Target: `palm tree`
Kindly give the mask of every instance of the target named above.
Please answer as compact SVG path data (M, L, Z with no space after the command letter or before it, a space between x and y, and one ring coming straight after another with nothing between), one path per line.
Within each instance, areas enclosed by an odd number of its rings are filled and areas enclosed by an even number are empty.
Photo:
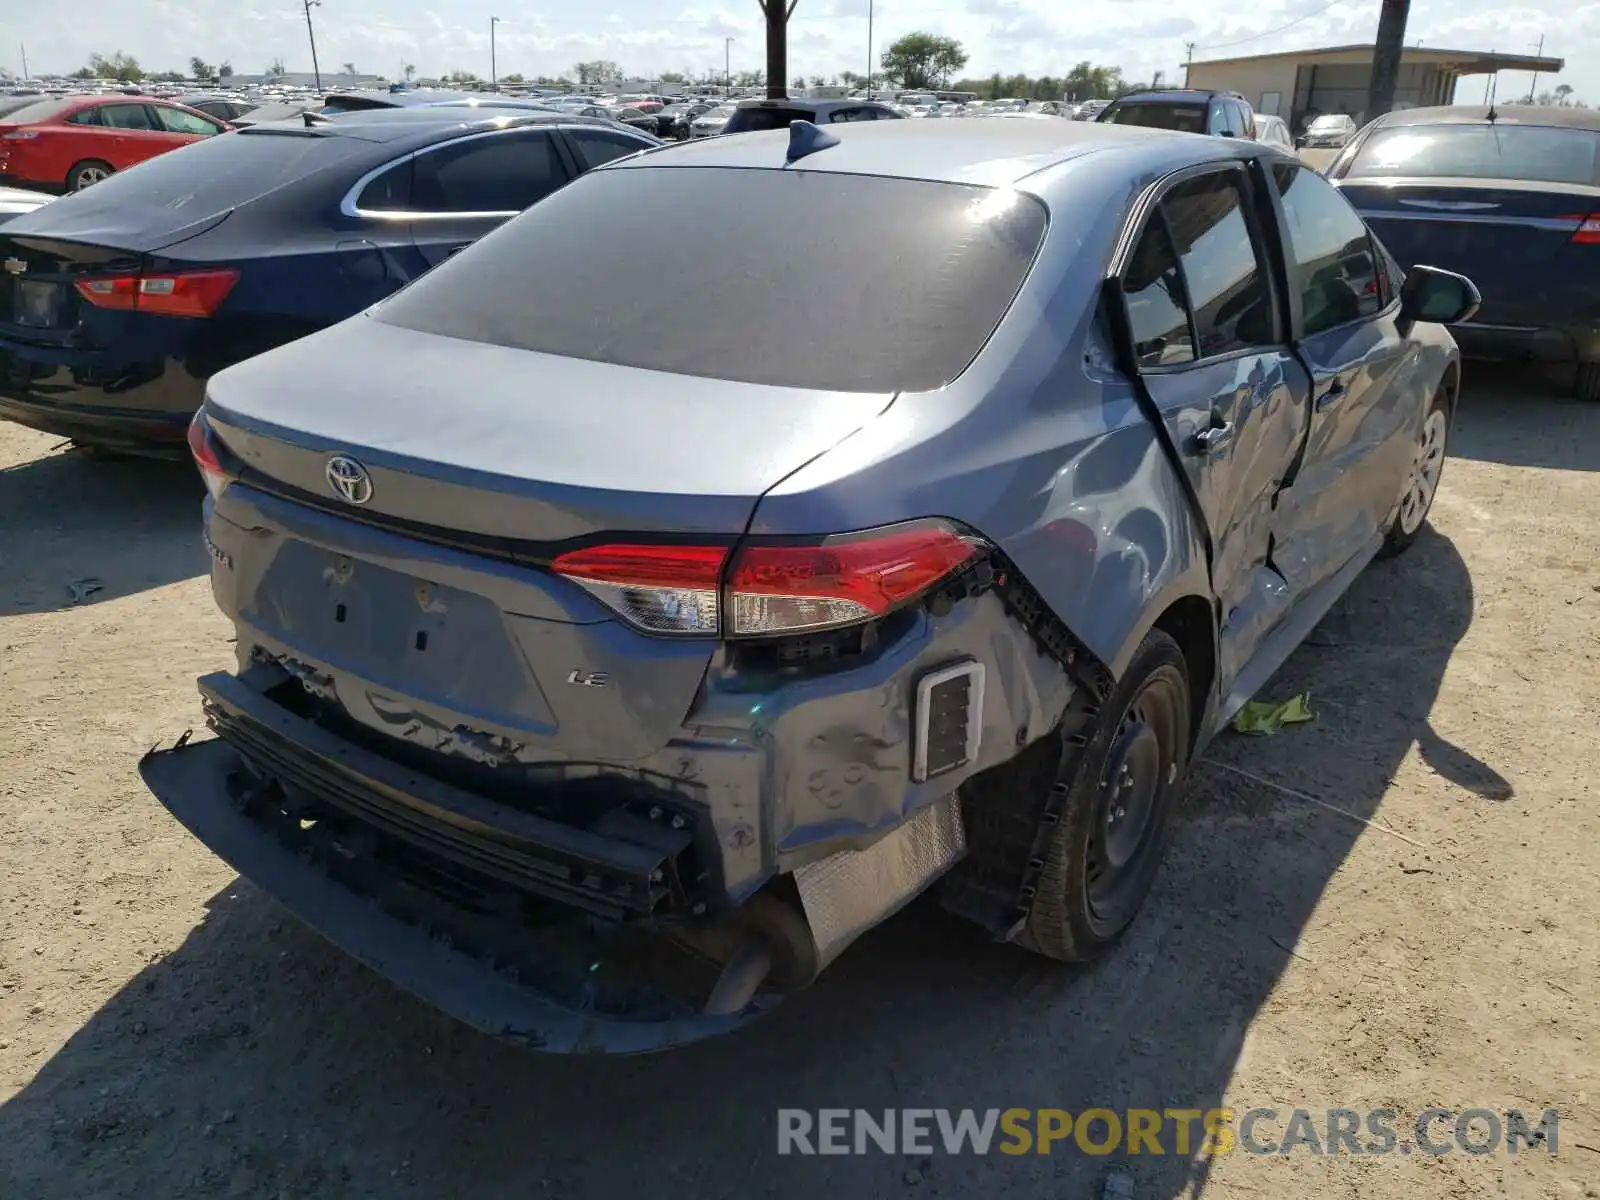
M346 61L343 65L344 70L353 80L356 75L356 68L353 62Z
M403 72L405 80L409 82L413 79L416 73L416 68L414 64L406 63L403 67Z

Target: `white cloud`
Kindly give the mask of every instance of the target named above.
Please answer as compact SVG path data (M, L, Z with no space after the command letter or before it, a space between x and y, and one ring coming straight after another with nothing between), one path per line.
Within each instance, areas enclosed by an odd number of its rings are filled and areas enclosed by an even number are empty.
M488 73L490 14L501 16L495 42L501 71L553 75L584 59L611 58L631 72L722 70L725 37L732 37L733 70L761 68L765 60L762 20L756 0L697 4L675 10L641 0L608 0L541 14L501 0L433 8L427 0L330 0L313 10L321 63L353 62L363 71L393 75L408 61L428 75L460 68ZM970 55L967 73L1063 74L1080 59L1121 66L1130 77L1147 78L1158 68L1174 79L1191 40L1197 59L1372 40L1379 0L1260 0L1244 6L1178 5L1169 0L884 0L874 4L873 56L895 38L917 28L960 39ZM241 72L260 72L277 55L294 70L311 67L303 15L293 0L244 0L238 5L212 5L193 0L79 0L71 23L39 0L12 0L0 62L18 70L15 45L24 42L34 72L74 70L93 52L128 51L149 69L183 68L192 54L213 62L228 60ZM1600 103L1600 2L1565 5L1465 0L1414 0L1407 41L1439 47L1530 53L1542 33L1547 54L1567 59L1561 79ZM866 67L868 0L800 0L790 30L790 74L827 75Z

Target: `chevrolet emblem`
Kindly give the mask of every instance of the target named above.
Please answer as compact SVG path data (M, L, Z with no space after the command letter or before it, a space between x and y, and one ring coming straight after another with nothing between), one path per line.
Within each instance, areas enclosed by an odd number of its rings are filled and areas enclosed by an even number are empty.
M19 275L23 273L27 270L27 262L18 258L8 258L4 260L4 267L7 272L14 275Z

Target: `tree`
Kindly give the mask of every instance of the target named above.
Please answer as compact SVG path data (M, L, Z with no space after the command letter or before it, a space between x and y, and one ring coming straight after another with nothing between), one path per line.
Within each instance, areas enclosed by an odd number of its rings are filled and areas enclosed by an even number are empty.
M785 97L784 81L787 75L787 23L794 10L798 0L759 0L766 24L766 82L768 99L781 99Z
M912 32L895 41L882 55L881 64L889 80L906 88L928 88L948 81L951 74L964 66L969 58L956 39L924 32Z
M448 83L463 84L480 82L479 77L470 71L454 70L443 76L442 81Z
M229 78L235 73L229 61L225 60L217 67L217 73L220 78Z
M513 84L523 84L526 78L520 73L514 73L500 77L502 82Z
M281 58L275 57L272 61L267 70L268 76L281 76L287 73L287 69Z
M1097 66L1085 59L1076 65L1063 81L1063 90L1070 99L1081 102L1089 99L1112 98L1128 90L1120 67Z
M187 77L182 72L174 71L152 73L146 76L147 80L154 82L169 82L178 83L183 82Z
M689 82L688 76L685 73L673 71L667 71L660 74L659 78L660 82L667 83L681 84Z
M733 83L737 86L745 88L765 85L765 77L762 72L753 70L745 70L734 74Z
M572 69L580 84L600 84L620 82L626 77L616 62L609 60L595 60L576 64Z
M92 68L86 66L79 68L70 74L69 78L84 80L90 79L95 77L95 73Z
M198 56L193 56L189 61L190 68L192 77L198 80L204 80L212 78L214 74L214 68Z
M805 77L801 75L796 75L792 82L793 86L796 91L804 91L806 87L806 81Z
M136 58L119 51L108 57L98 53L91 55L89 63L93 77L116 79L121 82L140 82L145 76Z
M357 73L356 68L354 63L348 61L342 64L344 72L353 78Z
M406 62L403 66L403 77L409 83L416 75L416 68L414 64Z

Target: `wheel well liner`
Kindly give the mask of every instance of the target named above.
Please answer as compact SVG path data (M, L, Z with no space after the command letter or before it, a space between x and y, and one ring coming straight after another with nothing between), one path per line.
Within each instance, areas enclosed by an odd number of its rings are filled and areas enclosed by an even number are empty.
M1215 617L1211 603L1201 596L1191 594L1174 601L1157 618L1152 627L1163 631L1177 642L1184 655L1188 668L1191 722L1191 750L1197 741L1205 722L1216 674L1217 656Z

